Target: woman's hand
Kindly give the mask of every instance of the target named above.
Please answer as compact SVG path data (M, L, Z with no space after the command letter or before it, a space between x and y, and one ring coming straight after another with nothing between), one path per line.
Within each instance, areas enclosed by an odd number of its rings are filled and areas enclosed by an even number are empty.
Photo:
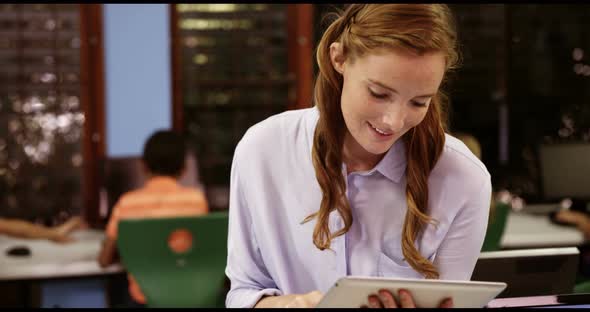
M414 302L410 292L406 290L402 289L398 291L399 299L399 303L394 297L389 290L380 289L377 294L373 294L369 295L368 300L368 305L362 306L360 307L365 308L399 308L397 307L406 308L417 308ZM440 308L452 308L453 306L452 298L444 298L439 305Z
M322 298L323 294L319 291L313 291L308 293L302 294L297 294L278 296L270 296L262 298L255 306L257 308L274 308L278 307L289 308L312 308L316 306Z
M314 307L319 303L323 296L323 294L319 291L313 291L308 293L299 295L295 295L292 299L285 304L284 307L289 308L310 308Z

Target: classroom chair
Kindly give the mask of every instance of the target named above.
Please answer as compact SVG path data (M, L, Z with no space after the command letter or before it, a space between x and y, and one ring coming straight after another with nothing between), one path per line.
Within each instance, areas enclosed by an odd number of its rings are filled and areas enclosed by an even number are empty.
M490 221L489 221L483 245L481 251L496 251L501 249L500 244L505 228L508 216L510 212L511 208L509 204L496 201L495 204L495 208L493 212L490 216Z
M227 247L228 217L227 212L214 212L206 215L193 217L155 218L121 220L119 226L117 244L121 261L128 271L136 280L146 299L146 307L223 307L225 298L224 288Z
M587 242L584 244L577 247L580 251L580 265L577 276L576 280L576 284L574 288L574 294L590 293L590 269L589 265L590 261L589 256L590 258L590 246Z
M585 294L590 293L590 281L583 281L585 282L577 283L574 287L574 293L577 294Z

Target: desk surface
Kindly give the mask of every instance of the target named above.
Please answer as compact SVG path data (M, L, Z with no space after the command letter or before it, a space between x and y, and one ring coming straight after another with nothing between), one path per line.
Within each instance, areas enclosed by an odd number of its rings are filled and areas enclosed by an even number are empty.
M535 307L533 306L556 308L582 308L586 309L590 308L590 295L586 294L561 294L559 295L533 296L529 297L496 298L490 301L487 305L488 308L499 308L522 307Z
M509 212L506 227L501 242L501 247L509 249L520 248L555 247L576 246L580 245L584 242L584 238L581 232L574 227L561 226L550 222L548 215L535 215L524 213Z
M121 264L114 264L105 268L101 268L96 260L101 247L104 236L102 231L87 229L72 233L75 241L65 244L61 244L46 240L32 240L15 238L0 234L0 281L35 279L62 278L111 274L125 272ZM7 256L6 250L17 245L26 246L31 250L31 256Z

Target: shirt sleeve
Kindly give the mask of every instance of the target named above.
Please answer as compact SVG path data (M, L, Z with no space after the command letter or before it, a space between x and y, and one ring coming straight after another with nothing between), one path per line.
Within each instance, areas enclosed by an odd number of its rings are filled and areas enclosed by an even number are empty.
M256 237L252 227L252 219L250 210L256 207L250 207L243 196L244 186L240 170L240 145L237 146L231 170L228 235L228 252L226 274L232 284L226 298L226 308L252 308L264 295L282 295L267 270L259 249Z
M434 263L435 267L439 269L439 278L449 280L470 280L473 271L481 250L486 233L488 220L491 197L491 182L489 176L480 188L479 192L469 198L453 220L449 229L437 252Z
M113 208L111 215L106 227L105 234L107 238L115 240L117 239L118 229L118 223L120 219L121 201L122 197L116 204Z

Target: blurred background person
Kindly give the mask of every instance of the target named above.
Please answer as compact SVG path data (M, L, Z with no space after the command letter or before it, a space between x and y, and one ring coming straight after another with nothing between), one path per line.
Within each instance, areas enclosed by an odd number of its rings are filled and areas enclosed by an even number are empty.
M178 181L183 176L186 166L185 160L186 146L183 138L178 134L172 131L156 131L147 141L144 147L142 159L143 166L147 180L142 188L125 193L118 201L114 208L106 228L106 237L98 258L100 266L105 267L115 262L118 257L116 248L118 224L120 220L131 218L145 218L200 215L208 213L209 209L207 201L204 195L200 190L181 186ZM133 301L129 302L130 306L144 305L146 301L141 289L132 276L128 274L129 286L129 293Z
M85 225L80 217L76 216L70 218L65 222L57 226L49 227L40 224L36 224L25 220L2 218L0 218L0 234L6 235L19 238L36 239L46 239L60 243L64 243L72 241L74 239L69 235L73 231L80 228L85 227Z

